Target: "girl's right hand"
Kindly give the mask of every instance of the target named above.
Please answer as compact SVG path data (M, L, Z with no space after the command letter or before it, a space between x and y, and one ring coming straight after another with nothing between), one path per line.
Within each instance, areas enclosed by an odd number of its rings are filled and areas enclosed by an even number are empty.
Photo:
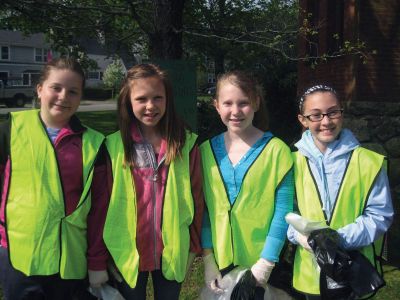
M212 291L217 294L221 294L225 291L221 288L220 283L222 279L222 277L217 266L213 253L210 253L204 256L203 255L204 268L205 278L205 282L208 288Z
M90 286L95 289L98 288L99 288L108 281L108 274L106 270L94 271L96 270L88 270L88 274L89 282Z

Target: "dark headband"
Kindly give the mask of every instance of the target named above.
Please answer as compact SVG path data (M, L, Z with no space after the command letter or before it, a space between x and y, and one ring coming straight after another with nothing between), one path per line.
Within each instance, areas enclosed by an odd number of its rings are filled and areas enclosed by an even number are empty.
M306 97L307 96L316 92L330 92L336 96L337 98L337 92L332 88L326 85L314 85L306 90L300 98L299 101L299 110L301 113L303 106L304 102Z

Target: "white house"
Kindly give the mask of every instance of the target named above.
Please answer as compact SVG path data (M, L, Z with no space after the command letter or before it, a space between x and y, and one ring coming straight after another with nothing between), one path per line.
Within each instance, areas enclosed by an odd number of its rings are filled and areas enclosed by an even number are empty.
M45 39L44 34L40 33L25 36L21 31L0 30L0 80L10 85L20 85L27 86L34 85L37 81L41 70L47 61L52 58L59 57L57 53L51 49L51 45ZM86 86L90 87L101 86L103 73L107 67L113 60L102 48L101 45L95 45L91 42L91 47L85 47L89 58L96 61L98 68L87 72ZM121 61L123 68L126 69L122 60Z

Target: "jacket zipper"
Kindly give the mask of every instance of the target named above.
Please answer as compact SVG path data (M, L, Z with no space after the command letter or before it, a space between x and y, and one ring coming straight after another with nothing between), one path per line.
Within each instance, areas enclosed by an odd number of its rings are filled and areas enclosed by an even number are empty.
M154 244L153 255L154 259L155 269L159 269L159 263L157 260L157 232L156 227L157 229L156 204L156 188L157 190L158 168L157 163L155 159L154 151L151 144L147 144L149 145L146 147L149 157L150 157L151 165L153 172L151 179L152 181L152 194L153 216L153 238Z

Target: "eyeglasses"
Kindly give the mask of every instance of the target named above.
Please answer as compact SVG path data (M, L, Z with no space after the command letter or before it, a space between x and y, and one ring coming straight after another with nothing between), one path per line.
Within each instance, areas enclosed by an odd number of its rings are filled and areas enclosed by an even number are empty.
M307 115L303 115L303 116L312 122L317 122L322 121L325 116L326 116L330 119L337 119L341 117L343 113L343 109L338 109L340 110L334 110L327 113L319 113Z

